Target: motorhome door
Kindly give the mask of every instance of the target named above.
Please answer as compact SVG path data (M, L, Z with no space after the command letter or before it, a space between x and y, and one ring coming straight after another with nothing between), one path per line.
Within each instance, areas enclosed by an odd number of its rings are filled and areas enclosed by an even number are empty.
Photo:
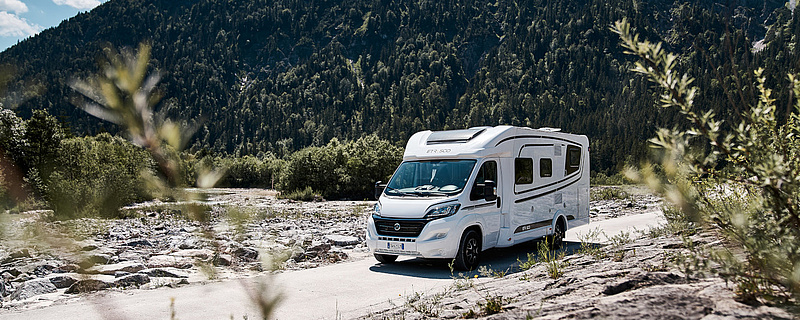
M565 195L560 188L564 178L563 146L559 142L551 143L537 141L537 143L523 144L514 162L515 180L514 189L515 197L512 209L512 224L516 238L520 240L539 237L547 234L547 227L552 225L553 218L559 211L564 209Z
M502 187L501 179L502 179L499 168L500 161L494 157L490 159L486 159L481 163L475 179L470 191L469 203L466 207L470 212L470 214L477 214L481 216L484 223L483 229L484 233L483 248L493 247L497 244L501 222L500 205L503 199L499 196L503 194L500 191ZM497 188L495 194L498 198L492 201L486 201L485 190L483 183L490 180L495 181Z

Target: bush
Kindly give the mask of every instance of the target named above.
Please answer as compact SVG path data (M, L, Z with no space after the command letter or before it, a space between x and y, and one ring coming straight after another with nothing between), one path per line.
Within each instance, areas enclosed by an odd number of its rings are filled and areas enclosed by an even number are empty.
M286 193L281 192L277 196L278 199L288 199L298 201L312 201L316 200L322 197L310 187L305 187L307 188Z
M57 219L64 219L96 215L107 217L116 217L121 206L135 202L151 199L143 173L153 173L155 164L146 151L120 138L103 133L95 137L73 138L62 141L61 149L54 162L58 165L44 182L44 196L53 208Z
M392 145L387 141L379 139L374 135L370 135L351 142L340 143L336 138L323 147L310 147L302 149L294 153L287 159L284 169L281 174L280 189L285 191L292 190L300 190L309 187L320 192L323 197L330 199L342 198L363 199L371 197L374 189L374 183L379 180L386 181L402 159L402 149Z
M745 106L740 123L725 131L713 112L694 112L694 100L697 88L691 87L692 79L686 75L680 76L674 71L677 57L662 50L660 45L639 41L624 20L614 26L614 31L621 35L623 46L640 59L633 70L645 75L662 88L661 101L664 107L677 108L690 122L686 130L660 129L656 138L649 141L660 150L659 161L663 176L654 174L651 166L630 173L632 177L645 182L672 202L680 213L672 212L666 218L680 220L676 225L689 229L696 225L724 238L720 247L705 249L692 245L690 237L683 237L695 252L685 264L706 268L716 265L712 271L736 284L738 297L744 302L773 301L797 304L800 299L800 174L800 107L800 76L788 75L792 100L779 103L793 107L787 111L785 122L776 117L777 102L771 98L772 91L766 87L762 69L755 71L757 82L753 85L759 93L758 100ZM723 173L714 170L721 161L730 164ZM697 152L697 148L711 152Z

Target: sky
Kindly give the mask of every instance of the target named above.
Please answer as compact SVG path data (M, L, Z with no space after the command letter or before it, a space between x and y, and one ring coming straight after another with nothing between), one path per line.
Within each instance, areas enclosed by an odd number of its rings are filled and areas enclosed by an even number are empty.
M107 0L0 0L0 51L4 50L22 40L26 38L34 35L47 28L56 26L62 21L76 15L81 12L89 11Z

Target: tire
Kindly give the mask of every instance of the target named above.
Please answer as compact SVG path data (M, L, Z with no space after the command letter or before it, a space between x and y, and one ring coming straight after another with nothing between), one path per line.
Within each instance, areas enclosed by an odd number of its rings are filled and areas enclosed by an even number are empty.
M455 258L455 263L454 265L456 269L464 271L470 271L476 269L479 263L481 250L481 241L479 233L474 230L467 230L462 236L457 254Z
M553 235L547 237L547 242L551 249L555 250L556 249L560 249L563 243L563 240L565 236L565 228L563 220L559 219L556 224L554 230Z
M374 254L375 259L381 263L388 264L395 262L398 257L397 255L393 255L379 254L375 253L377 254Z

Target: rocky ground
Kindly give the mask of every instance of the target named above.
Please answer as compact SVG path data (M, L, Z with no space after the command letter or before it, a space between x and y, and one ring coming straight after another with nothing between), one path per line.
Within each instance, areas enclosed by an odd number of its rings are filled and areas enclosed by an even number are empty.
M125 208L132 218L115 220L85 219L63 222L45 222L46 210L13 215L5 214L0 252L0 303L3 308L25 308L45 306L62 300L75 298L74 294L102 290L116 290L143 289L241 277L269 270L288 270L308 268L366 257L368 253L364 243L365 221L374 203L358 201L299 202L275 199L275 191L254 189L243 190L227 189L203 190L202 201L186 204L151 202ZM188 218L187 205L207 211L211 218L210 223L201 223Z
M0 243L0 310L34 308L56 303L68 303L81 293L102 290L143 290L164 286L176 286L248 276L271 270L294 270L371 257L364 245L365 220L374 202L347 201L298 202L276 199L274 190L213 189L204 191L192 190L202 201L185 204L150 202L126 208L131 218L114 220L83 219L66 222L43 222L47 212L32 212L2 215L3 234ZM602 247L590 246L566 252L564 257L548 262L522 264L517 270L496 271L482 270L488 282L455 277L452 286L444 292L418 294L406 298L406 303L366 317L383 319L450 318L652 318L791 318L777 308L747 306L734 301L732 292L720 278L688 279L670 263L672 255L683 250L680 240L655 232L612 239L611 244ZM596 187L591 190L590 213L593 221L660 210L661 200L637 187ZM209 213L209 223L201 223L188 218L188 205ZM557 278L547 275L553 269L562 272Z
M480 270L481 279L454 275L452 285L442 292L416 293L405 298L405 302L387 310L366 315L362 319L420 319L439 318L443 319L466 318L493 319L753 319L795 319L793 315L780 308L762 305L754 306L737 302L731 286L719 277L689 278L679 267L680 256L690 254L683 241L668 232L666 226L645 231L624 233L611 237L607 245L597 245L600 235L598 231L591 231L579 238L585 239L578 247L565 248L552 256L529 256L529 261L519 261L514 270ZM637 214L661 209L661 200L635 187L601 187L592 189L591 213L593 222L625 215ZM713 246L719 242L709 235L694 235L693 244Z
M719 278L688 278L671 263L672 256L686 251L681 240L658 233L631 236L606 246L573 250L557 261L543 261L509 274L488 270L483 273L494 278L488 281L479 281L467 278L454 278L453 284L443 292L416 294L406 298L405 303L385 311L364 316L363 319L427 319L431 318L530 319L773 319L794 319L786 310L768 306L749 306L736 301L731 287ZM710 239L699 236L694 239L701 243ZM556 269L560 274L551 276Z

